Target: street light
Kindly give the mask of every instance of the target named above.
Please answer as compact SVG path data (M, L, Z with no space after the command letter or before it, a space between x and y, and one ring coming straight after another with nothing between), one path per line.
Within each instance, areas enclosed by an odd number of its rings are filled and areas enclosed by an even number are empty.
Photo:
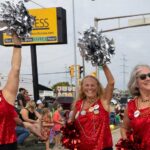
M139 16L143 16L150 15L150 13L145 13L141 14L130 15L122 16L111 17L105 18L96 18L95 16L94 21L94 25L97 30L98 28L98 22L108 20L120 19L125 18L130 18ZM103 32L101 33L108 32L119 30L130 28L137 27L145 26L150 25L150 22L147 18L147 21L142 24L138 24L140 23L136 24L134 22L134 24L126 26L116 28L104 30L100 31Z

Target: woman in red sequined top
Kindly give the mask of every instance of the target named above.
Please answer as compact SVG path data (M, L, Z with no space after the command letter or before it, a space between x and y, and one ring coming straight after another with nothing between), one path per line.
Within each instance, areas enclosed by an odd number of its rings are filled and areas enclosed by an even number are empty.
M121 127L121 134L123 139L126 140L127 138L127 131L131 131L132 130L134 142L138 147L140 150L149 150L150 148L150 66L146 65L137 65L133 70L131 74L131 76L128 85L129 90L131 94L131 95L135 98L128 102L127 107L125 111L124 117L123 124Z
M14 106L15 101L19 83L19 76L21 64L21 41L14 33L13 37L14 45L11 63L11 69L8 75L8 79L5 86L4 87L0 92L0 150L16 150L17 146L16 141L16 135L15 128L16 126L15 119L17 116Z
M97 78L94 77L89 75L84 78L81 83L81 87L79 93L79 99L74 102L72 117L71 121L74 121L80 133L79 132L80 135L79 140L80 138L80 143L78 149L79 150L112 150L112 138L110 129L109 124L109 111L110 101L112 98L113 91L114 87L114 79L107 65L105 65L102 67L105 74L107 80L107 84L105 88L103 89L101 84L100 83Z

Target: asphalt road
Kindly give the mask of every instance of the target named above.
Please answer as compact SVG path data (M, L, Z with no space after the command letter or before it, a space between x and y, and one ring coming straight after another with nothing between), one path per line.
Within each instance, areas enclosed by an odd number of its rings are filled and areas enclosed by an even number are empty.
M115 150L115 144L117 143L121 136L120 135L120 129L117 129L112 131L113 143L113 149Z

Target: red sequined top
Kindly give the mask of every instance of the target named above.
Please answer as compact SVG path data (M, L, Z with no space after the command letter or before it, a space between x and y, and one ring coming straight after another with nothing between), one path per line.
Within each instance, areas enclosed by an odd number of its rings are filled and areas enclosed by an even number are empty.
M133 132L134 136L139 137L141 141L141 144L144 149L145 150L149 150L150 148L150 107L145 108L143 109L139 109L140 114L136 117L135 117L134 113L137 109L137 99L135 99L131 100L128 104L128 116L130 120L131 126L131 127L133 130Z
M17 114L13 105L9 104L5 99L2 94L2 91L0 91L0 144L7 144L16 142L16 134L15 130L16 124L14 118L17 117Z
M83 100L79 100L76 104L77 113L75 118L75 124L79 130L80 132L80 139L81 141L80 146L78 150L101 150L105 148L112 147L112 138L110 129L109 124L109 114L103 107L100 100L99 100L95 103L88 109L87 109L84 111L82 111Z

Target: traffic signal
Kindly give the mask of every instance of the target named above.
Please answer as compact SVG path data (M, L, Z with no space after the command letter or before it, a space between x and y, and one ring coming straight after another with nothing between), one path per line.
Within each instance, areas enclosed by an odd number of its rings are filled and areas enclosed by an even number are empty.
M70 77L73 78L74 76L74 70L75 72L74 67L74 65L71 65L69 68L70 73Z
M81 74L83 73L84 69L84 67L83 66L79 66L79 78L81 78Z
M96 71L95 71L90 74L95 77L97 76L97 75Z

